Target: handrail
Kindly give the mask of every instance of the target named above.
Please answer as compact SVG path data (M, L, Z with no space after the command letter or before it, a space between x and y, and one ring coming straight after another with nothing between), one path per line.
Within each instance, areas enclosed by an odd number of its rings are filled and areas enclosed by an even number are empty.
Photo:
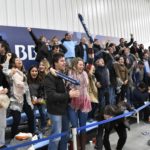
M84 126L77 128L77 131L86 130L84 129L89 128L95 126L95 128L99 125L105 124L109 122L111 122L115 120L122 119L120 118L128 117L138 112L146 107L150 105L150 102L148 102L148 103L130 112L122 114L123 115L119 115L115 117L109 119L94 123L92 123L86 126ZM54 139L60 137L62 137L70 133L69 131L65 131L67 132L62 132L64 133L50 135L50 136L46 138L40 139L37 140L24 143L13 146L8 147L3 149L4 150L13 150L17 148L26 146L34 144L45 141Z

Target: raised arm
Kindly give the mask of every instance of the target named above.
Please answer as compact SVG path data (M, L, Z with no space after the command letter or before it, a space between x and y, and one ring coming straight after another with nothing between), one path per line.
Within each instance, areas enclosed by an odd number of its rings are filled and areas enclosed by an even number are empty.
M29 33L36 45L38 44L38 39L33 32L31 28L27 28L27 29Z

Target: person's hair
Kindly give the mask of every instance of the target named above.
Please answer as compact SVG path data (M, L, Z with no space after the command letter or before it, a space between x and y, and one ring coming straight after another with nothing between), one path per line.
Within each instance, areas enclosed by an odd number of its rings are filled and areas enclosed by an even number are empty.
M60 58L64 57L64 54L60 52L59 53L55 53L52 58L52 62L54 69L55 67L55 63L57 63L58 62Z
M53 36L50 40L51 46L53 46L57 43L54 43L54 39L58 39L57 36Z
M120 41L124 39L124 38L120 38L119 41L120 42L122 42Z
M42 41L43 38L46 38L45 35L40 35L39 40L40 41Z
M47 70L48 71L50 67L50 63L45 59L44 59L39 62L44 64L42 65L44 65L46 69L45 70L45 74L47 74Z
M16 68L15 61L15 60L19 58L19 59L21 58L17 57L13 59L12 58L11 67L12 69L13 67ZM21 71L25 74L26 73L23 62L22 63ZM21 59L21 61L22 61L22 60Z
M52 48L53 51L55 48L60 48L60 46L58 45L53 45Z
M117 55L116 54L114 58L118 63L120 56L119 54L118 54Z
M98 39L94 39L94 42L98 41Z
M77 67L78 62L81 61L83 62L83 59L79 57L76 57L75 59L74 57L71 63L71 69L75 71Z
M6 51L7 53L8 51L8 44L7 46L6 42L2 41L0 41L1 47L4 47Z
M34 65L30 67L27 74L27 80L28 84L35 83L39 83L41 81L41 77L39 75L38 67L35 65ZM38 74L36 78L36 79L33 80L32 76L31 75L31 70L34 68L36 68L38 72Z
M57 36L53 36L51 39L52 42L56 37L57 39Z
M65 32L65 37L69 35L70 33L68 31L66 34Z
M115 44L114 43L110 43L108 47L113 47Z
M138 87L141 89L146 89L147 87L145 83L144 82L140 82L142 83L139 83Z
M123 55L120 55L119 58L120 61L120 57L121 59L122 57L125 62L125 59Z
M85 68L87 72L88 73L89 73L93 65L94 66L93 64L86 64L86 68Z
M104 110L104 114L112 116L116 114L117 106L113 105L106 105Z

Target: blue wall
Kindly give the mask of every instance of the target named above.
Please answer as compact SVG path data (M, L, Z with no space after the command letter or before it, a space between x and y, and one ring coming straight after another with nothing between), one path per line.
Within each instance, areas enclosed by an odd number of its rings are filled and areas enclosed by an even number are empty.
M35 60L35 55L36 55L34 51L34 43L32 39L27 30L27 28L23 27L16 27L0 26L0 34L3 38L3 39L7 40L7 41L10 45L12 52L16 53L18 57L19 57L22 59L26 69L28 69L30 66L31 65L35 63L34 58ZM57 36L59 39L60 40L63 38L66 31L52 30L45 29L41 29L33 28L32 30L35 34L38 37L43 34L48 38L46 39L50 39L54 36ZM116 43L118 42L118 38L102 36L101 35L97 35L96 38L101 40L104 41L108 40L112 41ZM85 35L84 33L76 32L74 32L73 35L73 40L79 42L81 37L81 36Z

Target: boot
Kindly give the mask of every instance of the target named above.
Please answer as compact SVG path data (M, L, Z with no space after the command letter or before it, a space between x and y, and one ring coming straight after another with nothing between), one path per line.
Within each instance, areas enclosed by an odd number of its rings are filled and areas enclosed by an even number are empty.
M81 133L80 136L81 148L81 150L85 150L86 148L86 139L87 141L86 133Z

